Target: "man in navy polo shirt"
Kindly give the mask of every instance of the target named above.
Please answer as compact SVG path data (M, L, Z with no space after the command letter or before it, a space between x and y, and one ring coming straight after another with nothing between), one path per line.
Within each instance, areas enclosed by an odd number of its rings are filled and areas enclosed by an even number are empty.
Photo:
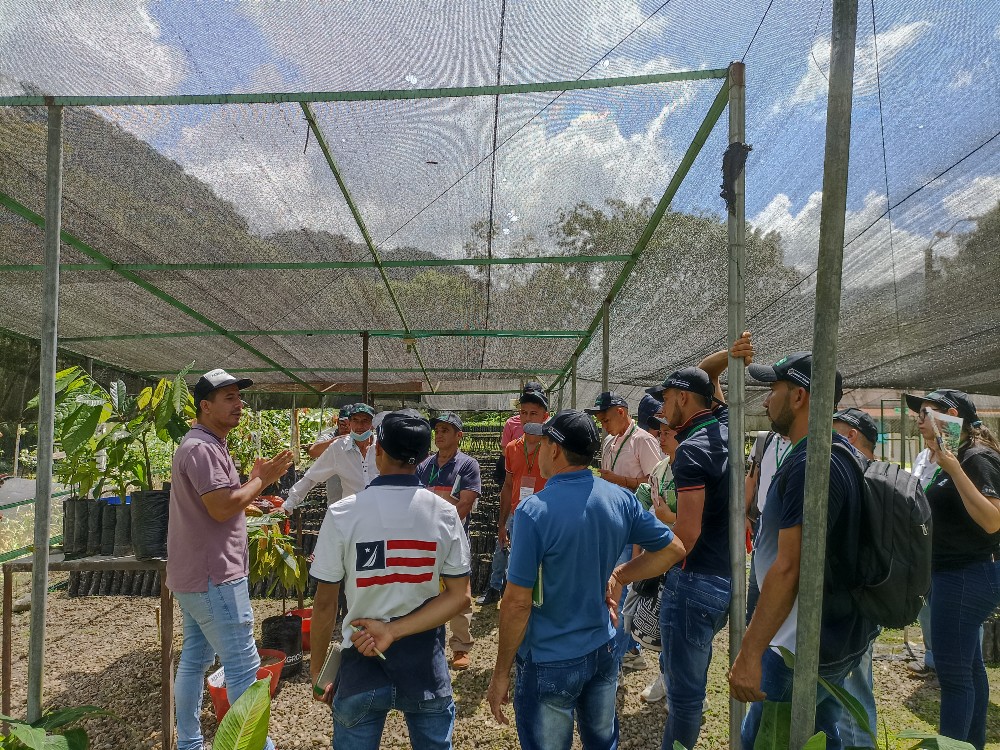
M418 467L416 473L417 479L433 492L454 505L463 524L467 538L469 534L469 516L481 492L481 476L479 462L458 449L465 429L459 415L452 412L446 412L429 421L434 434L434 442L438 452L424 460ZM451 637L449 643L453 656L451 667L460 670L470 667L470 655L474 640L470 630L473 613L471 604L468 608L451 620Z
M502 723L509 723L501 707L508 702L511 666L517 658L517 673L514 705L520 746L526 750L570 748L575 718L584 748L614 748L618 741L618 722L615 710L618 666L615 656L615 621L622 586L634 581L657 576L683 557L684 549L666 526L645 511L631 492L594 476L588 466L601 443L592 417L578 410L563 410L543 424L524 424L525 433L542 436L537 457L547 486L520 503L514 515L514 529L506 592L501 602L498 656L487 695L494 716ZM623 566L614 565L625 544L639 544L645 551Z
M430 448L430 425L416 410L408 409L387 414L378 428L374 451L379 474L366 488L330 506L320 531L310 572L319 582L313 608L311 670L314 685L320 675L334 625L340 587L345 588L348 610L342 629L342 662L335 684L326 688L321 700L333 704L333 749L378 750L386 716L393 707L405 715L413 748L449 748L456 714L444 648L444 624L469 605L470 549L455 506L421 486L414 473Z
M706 371L696 366L676 371L649 393L663 401L659 422L675 430L678 446L672 467L677 495L677 519L672 529L688 552L682 568L673 568L665 578L660 611L661 634L665 656L665 676L669 711L661 747L672 750L675 740L687 748L694 748L700 731L713 638L726 621L731 593L730 556L728 533L729 474L728 453L728 411L723 403L712 409L718 400L716 383Z
M771 366L751 365L748 372L753 379L770 384L770 392L764 403L773 431L788 437L793 445L771 482L758 533L755 568L761 595L729 677L732 695L740 701L753 702L742 727L743 748L753 748L763 712L763 700L786 702L791 700L793 675L774 646L783 646L793 652L796 646L797 600L801 548L811 374L811 352L795 352ZM877 627L861 616L849 592L850 578L843 561L856 559L862 484L851 458L836 450L831 455L828 519L827 569L820 634L820 675L833 684L842 685L848 672L855 667L877 633ZM822 688L817 689L816 729L827 734L827 750L843 747L837 725L841 712L840 703ZM841 375L836 373L836 402L842 397ZM833 442L850 445L841 435L834 433Z

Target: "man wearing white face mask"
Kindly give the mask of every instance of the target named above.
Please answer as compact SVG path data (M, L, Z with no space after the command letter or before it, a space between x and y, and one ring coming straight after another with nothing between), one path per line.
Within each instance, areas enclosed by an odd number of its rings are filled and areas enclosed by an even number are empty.
M349 418L351 430L350 434L337 439L331 444L291 489L282 509L288 513L301 503L310 490L318 484L336 476L340 478L344 497L354 495L366 487L378 474L378 469L368 455L372 452L372 423L375 412L368 404L360 403L354 405Z

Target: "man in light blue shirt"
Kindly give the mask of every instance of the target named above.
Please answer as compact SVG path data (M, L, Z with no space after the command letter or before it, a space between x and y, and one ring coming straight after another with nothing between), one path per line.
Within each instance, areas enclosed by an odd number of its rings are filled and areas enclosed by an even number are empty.
M618 720L614 709L619 667L614 653L615 621L622 585L659 575L684 556L684 548L667 527L645 511L632 493L593 475L588 465L601 444L593 419L583 412L565 409L543 424L525 424L525 432L542 436L537 459L543 476L549 479L544 489L524 500L516 510L506 593L501 601L499 651L487 697L497 721L508 723L501 706L508 701L511 667L517 660L516 721L521 748L570 748L575 719L585 748L611 748L618 745ZM625 544L636 544L646 550L625 565L614 566Z

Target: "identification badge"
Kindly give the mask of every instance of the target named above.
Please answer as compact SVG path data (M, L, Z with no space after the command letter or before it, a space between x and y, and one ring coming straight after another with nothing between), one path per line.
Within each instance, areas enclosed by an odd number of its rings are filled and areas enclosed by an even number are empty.
M528 497L535 494L534 483L534 478L529 477L522 478L518 496L518 503L523 501Z

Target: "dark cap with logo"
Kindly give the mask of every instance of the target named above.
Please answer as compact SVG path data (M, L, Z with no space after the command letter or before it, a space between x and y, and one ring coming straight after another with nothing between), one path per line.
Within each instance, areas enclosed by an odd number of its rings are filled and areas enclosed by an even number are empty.
M873 446L878 442L879 430L875 421L870 415L863 411L855 408L847 408L836 412L833 416L833 420L842 422L858 430Z
M614 407L622 407L628 410L628 403L621 395L613 391L601 393L595 400L594 407L590 408L584 409L585 412L592 415Z
M535 389L526 387L518 399L518 403L535 403L540 405L547 410L548 408L548 400L544 392L541 388ZM528 386L541 384L529 382Z
M358 414L365 414L374 417L376 413L373 407L368 404L363 402L352 404L349 414L352 417Z
M596 426L592 417L583 411L568 409L559 412L544 423L530 423L523 425L525 434L546 436L570 452L585 456L590 457L600 448L601 442Z
M200 401L206 399L210 393L220 388L235 385L241 390L253 385L253 380L245 378L240 379L231 375L220 367L202 375L194 386L192 393L196 405L200 404Z
M912 394L905 394L906 403L910 410L918 412L924 402L931 402L945 409L954 408L963 419L969 422L975 422L979 420L976 407L967 393L954 389L936 389L923 396Z
M341 407L338 414L338 421L348 419L351 415L354 404L348 404Z
M640 427L656 430L659 430L660 424L654 417L662 407L662 401L646 393L642 398L638 407L638 416L637 421Z
M811 352L802 351L793 353L781 359L772 366L756 364L749 365L748 370L750 377L760 382L770 383L780 381L788 381L809 391L811 382ZM835 378L835 388L834 405L838 404L843 396L842 376L838 369Z
M404 409L386 414L377 430L377 440L383 451L393 458L414 466L428 456L430 450L431 438L431 429L427 420L415 409Z
M679 389L701 395L707 399L715 400L715 387L707 373L699 367L686 367L674 372L659 385L647 389L646 393L662 401L663 393L670 389Z
M452 425L457 431L462 432L464 431L463 423L460 417L455 412L443 412L436 417L432 418L429 423L432 430L438 423L446 423Z

